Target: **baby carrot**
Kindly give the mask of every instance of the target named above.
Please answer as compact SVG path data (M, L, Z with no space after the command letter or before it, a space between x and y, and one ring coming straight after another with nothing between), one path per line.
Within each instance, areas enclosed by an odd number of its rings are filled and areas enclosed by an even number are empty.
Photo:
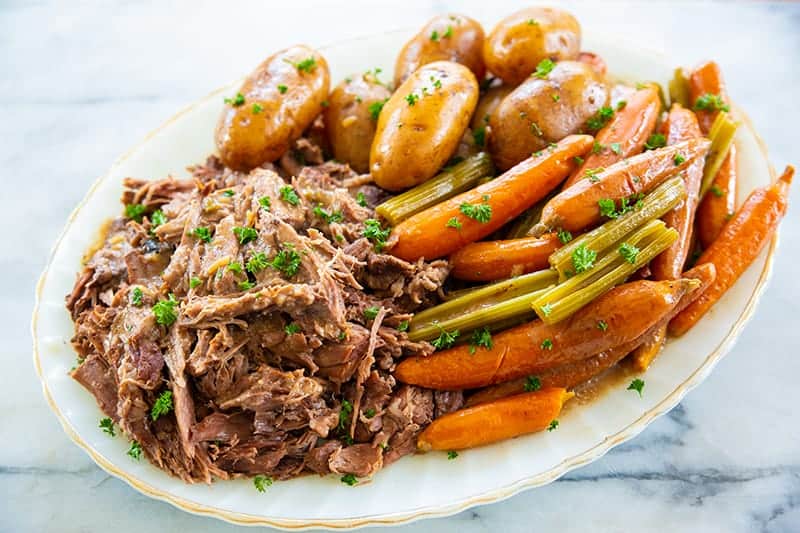
M655 128L661 105L658 90L654 85L646 85L641 89L637 90L627 99L623 108L617 111L607 125L597 133L592 152L586 156L582 165L566 181L564 187L569 187L586 175L587 170L605 168L623 159L641 153L648 138Z
M618 162L562 191L547 203L543 210L540 224L533 228L539 232L549 229L561 228L571 231L580 231L602 220L601 206L606 203L607 214L616 211L619 202L625 200L633 204L638 194L648 192L670 177L688 168L695 160L704 158L710 146L710 140L699 138L643 153Z
M537 373L550 368L590 357L603 351L629 342L641 336L670 312L685 293L694 290L695 282L684 280L657 282L642 280L618 286L597 299L567 319L553 324L536 321L526 323L504 331L494 336L492 348L462 345L424 357L411 357L404 360L396 367L395 377L403 382L436 389L451 390L482 387ZM599 326L601 322L605 324L605 329Z
M470 243L450 256L450 263L452 267L451 274L454 278L470 281L492 281L549 268L548 258L552 252L560 246L561 242L556 234L548 234L538 238L534 237L497 241L490 241Z
M414 261L422 257L432 259L448 255L467 244L478 240L490 234L517 216L552 190L575 168L574 158L585 154L591 147L593 140L589 135L572 135L516 165L497 178L413 215L395 227L388 243L392 254L408 261Z
M702 246L706 249L716 239L725 224L735 210L738 178L736 152L736 146L734 142L730 147L729 151L722 165L714 178L711 186L698 207L696 216L697 236Z
M704 134L708 134L719 111L724 109L730 104L719 66L713 61L708 61L695 68L689 76L689 94L691 105L697 114L700 127Z
M736 281L754 260L772 237L786 211L790 186L794 172L793 166L788 166L783 174L772 184L766 187L755 189L734 216L723 228L721 233L704 252L698 260L698 264L711 263L716 267L717 278L696 300L674 318L669 325L669 333L673 335L682 335L692 327L723 295Z
M418 437L417 447L420 451L441 450L458 450L487 444L546 429L556 420L565 402L575 394L563 388L548 388L534 392L522 394L449 413L433 421Z

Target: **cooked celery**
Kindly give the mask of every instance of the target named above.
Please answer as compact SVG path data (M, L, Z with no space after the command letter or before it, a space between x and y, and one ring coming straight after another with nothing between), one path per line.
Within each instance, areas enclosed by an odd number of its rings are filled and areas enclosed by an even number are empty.
M474 289L441 304L416 314L411 321L410 328L411 332L423 327L432 325L436 322L442 323L454 317L492 306L512 298L545 288L556 283L557 274L551 270L544 270L527 274ZM481 324L476 327L481 327L487 324Z
M711 147L706 159L702 184L700 191L700 199L710 188L714 178L727 155L739 124L731 119L729 115L724 111L720 111L717 116L712 125L709 135L711 142Z
M592 282L577 290L562 290L563 286L568 284L570 280L551 289L538 293L532 305L538 316L546 323L552 324L567 318L599 296L626 280L629 276L671 245L678 237L678 232L672 228L667 229L661 221L654 221L625 241L639 248L633 263L623 258L621 254L614 252L608 253L604 259L612 258L604 267L601 276L595 278ZM655 233L653 224L657 226Z
M388 200L377 207L375 211L393 226L413 215L425 209L474 187L482 178L493 175L494 171L491 160L488 154L481 152L443 171L433 178L411 189Z
M682 177L676 176L664 182L643 198L641 207L609 221L591 231L576 238L551 254L549 261L552 267L558 271L560 280L566 279L566 272L572 268L572 255L575 249L583 245L600 255L606 250L612 247L627 234L651 220L659 218L672 209L686 196L686 190Z
M673 78L671 80L668 87L671 103L673 104L677 103L686 108L690 107L689 82L683 69L679 67L675 69Z

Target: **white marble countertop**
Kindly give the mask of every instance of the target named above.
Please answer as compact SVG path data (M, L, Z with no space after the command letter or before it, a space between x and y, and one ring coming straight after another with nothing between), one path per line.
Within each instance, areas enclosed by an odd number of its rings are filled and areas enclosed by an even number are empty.
M276 6L262 2L82 2L5 0L0 5L0 139L0 164L3 174L0 293L3 297L0 331L4 369L0 376L0 435L0 531L116 531L234 531L234 526L188 514L145 497L105 473L66 438L44 401L31 364L28 324L36 280L64 220L92 182L120 154L180 108L250 69L270 52L301 40L316 45L383 30L419 26L434 13L455 9L490 21L517 8L522 2L380 1L315 2L298 0ZM553 484L449 518L416 523L398 530L455 532L502 531L800 531L800 426L798 420L800 361L800 289L793 263L800 260L800 187L795 187L771 284L758 311L731 352L717 367L710 378L667 416L654 423L643 434L593 464L570 473ZM567 4L583 23L671 52L684 65L712 56L721 63L733 98L748 112L769 146L775 167L800 162L797 140L800 51L800 3L643 3Z

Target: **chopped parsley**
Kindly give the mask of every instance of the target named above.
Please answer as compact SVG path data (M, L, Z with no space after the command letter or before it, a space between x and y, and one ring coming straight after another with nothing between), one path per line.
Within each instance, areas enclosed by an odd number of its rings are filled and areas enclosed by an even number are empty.
M263 110L263 106L258 103L254 103L252 107L252 113L254 114L258 114L262 112Z
M285 333L288 335L293 335L300 332L301 330L300 326L294 322L287 324L284 328Z
M190 232L190 235L195 237L206 243L211 242L212 238L210 229L206 227L198 227Z
M283 59L288 63L294 66L299 72L303 72L310 73L316 68L317 64L316 59L312 56L298 62L293 62L288 59Z
M363 192L358 192L356 196L356 201L358 205L362 207L366 207L368 206L366 198Z
M451 450L447 452L447 456L448 460L453 460L457 458L459 454L455 451L453 450Z
M116 434L115 431L115 427L113 422L111 418L106 417L100 420L99 426L103 431L105 433L114 438Z
M397 328L398 332L404 332L408 331L409 327L409 321L405 320L400 322Z
M709 93L707 93L697 98L693 107L694 110L709 111L723 111L727 112L730 111L730 107L722 100L721 96Z
M616 105L616 110L619 111L625 108L627 104L627 101L625 100L620 100Z
M557 234L559 240L562 244L566 244L570 242L573 238L572 234L568 231L563 229L560 229Z
M131 293L130 303L135 306L141 306L143 298L143 292L140 287L134 287Z
M547 429L547 431L552 431L556 429L559 425L559 421L556 419L555 419L551 421Z
M293 245L285 242L282 248L268 265L277 270L287 277L293 277L299 270L301 263L301 257L299 253L295 251Z
M150 217L151 229L154 229L166 223L168 219L161 209L157 209L159 210L154 211Z
M229 262L226 268L228 270L235 273L240 274L242 273L242 265L238 262Z
M245 266L246 270L252 274L255 274L261 271L271 264L263 252L257 252L250 257Z
M142 222L143 215L145 214L146 208L143 204L127 204L125 207L125 216L128 218L140 223Z
M243 245L253 241L258 238L258 232L254 228L250 227L234 227L232 231L236 236L238 240L239 244Z
M632 390L638 392L639 396L642 397L642 392L645 385L644 381L636 377L629 385L626 390Z
M666 146L666 138L664 134L658 133L654 133L649 136L644 146L646 150L651 150L659 148Z
M329 102L328 100L324 100L319 104L324 108L330 107L329 106Z
M614 110L610 107L604 106L594 115L587 120L587 130L594 132L603 128L614 115Z
M446 227L450 227L459 230L462 228L462 224L458 219L457 217L452 217L446 222Z
M353 486L358 484L358 481L355 475L351 474L344 474L340 479L341 482L349 486Z
M541 387L541 381L539 377L535 376L527 376L524 383L523 387L525 392L533 392L538 391Z
M340 431L345 431L350 419L351 415L353 411L353 406L351 402L343 398L339 413L339 418L338 427Z
M178 302L175 298L173 294L169 294L168 300L161 300L151 307L157 323L161 325L168 326L174 323L177 319L176 307L178 306Z
M173 395L171 391L167 390L162 392L156 400L151 409L150 415L152 420L155 421L160 417L172 411L173 409Z
M373 408L368 408L368 409L364 411L364 416L369 419L373 418L377 413L375 409Z
M405 98L409 106L414 106L419 99L419 98L420 97L413 93L409 93Z
M271 207L271 201L270 197L266 196L265 196L258 198L258 202L261 207L267 211L270 211Z
M621 155L621 147L620 143L610 143L609 146L612 152L618 155Z
M627 198L620 199L620 206L618 210L615 201L612 199L599 199L598 204L601 215L613 219L618 218L623 215L636 209L640 209L643 202L643 194L639 193Z
M436 42L439 40L439 34L437 30L433 30L430 36L430 40Z
M578 156L574 156L573 159L576 165L583 165L584 161L584 160L582 157Z
M195 276L190 278L189 286L193 289L199 286L202 282L200 278Z
M591 149L592 154L599 154L606 147L603 145L596 140L593 142L592 151Z
M132 441L129 449L126 454L137 461L141 459L142 452L142 448L140 444L136 441Z
M365 237L373 243L375 250L379 252L383 249L391 231L391 228L383 229L379 221L375 219L368 219L364 221L365 229L362 234Z
M268 487L270 487L273 483L272 477L263 475L258 475L253 478L253 483L255 487L258 492L264 493Z
M282 94L284 94L287 92L288 88L287 86L283 84L279 84L277 87L278 91Z
M245 96L241 93L237 92L234 98L225 98L223 103L230 105L234 107L239 107L245 103Z
M442 35L443 38L448 38L452 37L453 33L453 29L451 25L448 25L446 30Z
M437 324L436 325L440 331L439 337L431 342L431 343L437 350L441 350L449 348L453 346L455 342L459 335L459 331L455 330L451 332L446 331L444 328Z
M244 280L246 281L242 281L238 282L238 288L242 291L247 291L253 288L255 285L254 283L248 280Z
M551 339L547 338L541 342L540 347L541 349L546 350L552 350L553 346L553 343Z
M364 308L363 314L366 320L374 320L377 316L379 312L379 308L376 306L372 306L365 309Z
M293 187L289 185L280 188L279 191L281 200L294 206L299 205L300 199L297 193Z
M533 133L539 136L543 136L543 132L536 122L531 122L530 129L531 133Z
M599 174L605 171L605 167L598 167L596 168L586 169L585 172L584 177L592 183L597 183L599 180L598 174Z
M385 104L388 100L388 98L386 99L373 102L368 106L368 110L373 121L377 121L380 114Z
M678 166L685 162L685 158L682 154L678 153L677 152L673 159L675 166Z
M544 316L548 316L551 314L552 310L552 304L548 303L543 305L539 308Z
M554 94L551 95L553 102L559 102L560 98L560 95L554 93Z
M469 343L470 348L469 349L470 354L474 354L478 347L483 347L487 350L491 350L493 346L492 336L487 326L473 331Z
M485 203L477 205L466 203L462 203L459 208L460 212L466 216L475 220L481 223L486 223L490 221L492 214L492 210L491 205Z
M481 126L473 131L472 134L476 145L481 147L485 146L485 142L486 130L485 126Z
M548 74L552 71L556 64L549 58L545 58L539 62L534 73L535 77L542 79L546 78Z
M325 221L325 223L329 224L342 221L345 219L340 211L335 211L331 213L325 211L319 204L313 208L312 212L317 216Z
M710 187L709 191L717 197L722 197L724 194L723 190L718 186L715 184Z
M606 321L602 320L599 320L597 324L597 329L604 332L608 329L608 325Z
M572 254L572 263L576 274L589 270L594 267L594 263L597 256L596 252L586 247L586 245L582 244L575 249Z
M619 248L619 253L628 263L635 264L637 256L640 251L637 247L631 244L627 243L622 243Z
M534 26L532 25L538 25L538 23L535 19L531 18L526 21L528 25Z

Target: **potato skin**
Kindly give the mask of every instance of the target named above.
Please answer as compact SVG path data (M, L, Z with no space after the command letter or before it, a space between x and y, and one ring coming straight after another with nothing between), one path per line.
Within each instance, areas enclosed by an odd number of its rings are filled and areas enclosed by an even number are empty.
M476 105L479 91L476 78L468 68L457 63L446 61L437 61L423 66L413 73L394 93L384 107L379 119L370 154L370 171L375 182L384 189L398 191L417 185L434 176L455 151L467 127Z
M369 169L370 148L377 126L377 117L373 118L370 108L373 104L386 102L392 93L370 73L361 75L356 75L342 81L330 94L328 107L324 110L324 116L327 137L334 156L337 160L348 163L352 169L360 173L367 173Z
M555 61L572 60L577 58L580 51L581 35L580 25L572 15L565 11L555 8L534 7L519 11L500 21L490 33L484 42L483 58L487 69L507 83L517 85L533 73L541 60L549 58Z
M489 139L489 151L496 166L502 170L508 169L537 151L572 134L580 132L587 120L609 102L609 91L603 79L588 65L580 62L564 61L557 64L546 78L530 77L507 96L490 116L489 125L491 132Z
M329 72L327 62L318 52L304 45L298 45L278 52L265 60L248 76L238 91L246 98L244 104L237 106L226 104L217 124L215 140L223 163L236 170L248 170L267 162L276 160L288 150L291 142L300 136L322 110L322 106L328 95L329 85ZM298 69L295 65L312 57L316 64L307 71ZM260 112L254 113L254 103L262 107ZM282 94L279 87L286 85L286 91Z
M481 148L485 147L488 139L491 134L491 128L489 128L489 119L492 113L500 104L505 97L513 91L514 87L506 84L493 84L488 90L481 95L471 121L470 125L475 141ZM483 144L479 144L479 140L483 140ZM482 131L484 135L478 135Z
M485 74L483 55L484 31L480 23L471 18L457 14L448 14L434 17L410 40L405 44L398 55L395 65L394 83L397 88L416 70L423 65L436 61L450 61L462 64L471 70L478 80L482 80ZM436 40L431 38L436 31Z

